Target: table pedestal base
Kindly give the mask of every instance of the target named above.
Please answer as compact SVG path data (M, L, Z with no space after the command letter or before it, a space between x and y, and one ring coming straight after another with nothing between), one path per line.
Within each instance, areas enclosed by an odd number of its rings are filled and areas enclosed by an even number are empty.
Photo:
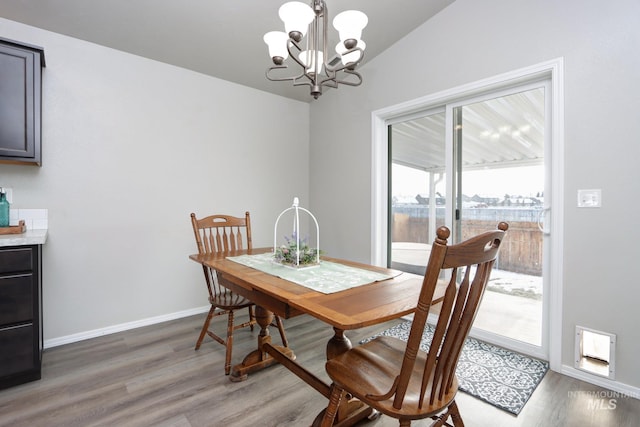
M233 366L231 374L228 379L233 382L238 382L246 380L249 374L263 369L279 362L263 349L263 345L267 344L271 345L271 338L268 327L272 322L274 318L273 313L260 306L256 306L255 311L256 321L261 328L258 338L258 348L245 356L242 363ZM295 360L296 357L294 353L289 347L273 346L281 353L291 360Z
M353 426L360 421L370 417L373 413L373 409L357 399L352 399L344 404L340 404L340 409L334 421L334 425L345 426ZM325 414L325 410L322 410L316 417L313 422L311 427L319 427ZM344 416L340 419L341 411ZM346 400L346 396L343 396L343 400Z
M229 377L230 381L235 382L240 382L246 380L249 373L252 373L278 363L278 361L269 355L259 350L254 350L245 357L242 363L233 366L232 371ZM278 350L292 360L295 360L296 356L290 348L275 346Z

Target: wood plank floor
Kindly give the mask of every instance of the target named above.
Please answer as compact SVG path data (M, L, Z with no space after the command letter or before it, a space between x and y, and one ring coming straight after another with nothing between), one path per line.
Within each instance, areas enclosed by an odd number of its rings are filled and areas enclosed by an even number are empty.
M0 391L0 426L133 426L191 427L201 426L244 427L248 426L291 427L308 426L326 405L324 398L280 365L249 376L249 380L239 383L231 383L223 373L224 348L210 339L196 352L193 348L205 314L168 322L45 350L42 380ZM550 371L520 414L516 417L461 392L456 398L467 427L507 427L600 426L637 427L640 416L640 401L629 397L618 397L611 409L608 395L601 398L590 394L602 390L595 386ZM322 378L327 378L324 372L324 347L333 332L329 326L308 316L285 320L290 345L296 353L299 362ZM255 348L258 331L245 329L235 332L233 363L238 363L244 355ZM355 331L349 334L353 343L396 323ZM383 416L376 420L361 423L362 426L379 427L397 426L397 421ZM218 318L215 326L224 331L223 319ZM423 421L412 425L427 426L429 422Z

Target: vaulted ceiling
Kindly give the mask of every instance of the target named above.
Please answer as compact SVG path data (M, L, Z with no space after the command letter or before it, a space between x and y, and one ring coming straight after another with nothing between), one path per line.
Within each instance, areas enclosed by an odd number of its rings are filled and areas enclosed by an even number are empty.
M0 17L184 68L271 93L307 102L313 101L306 86L296 87L284 82L273 82L266 79L265 72L271 61L262 38L265 32L284 29L278 15L278 8L288 0L111 0L107 1L85 0L0 0ZM466 157L464 161L467 168L489 163L507 165L511 162L535 162L542 157L544 139L535 123L543 119L543 112L530 95L508 98L466 107L463 114ZM453 0L326 0L330 19L342 11L350 9L360 10L368 14L369 22L362 35L367 45L363 63L370 60L451 4ZM443 116L434 115L395 125L393 139L397 161L427 170L439 170L444 164L443 138L444 126ZM331 27L330 47L337 43L335 32Z
M272 64L262 37L267 31L284 29L278 15L278 8L288 0L114 0L102 1L90 0L0 0L0 17L181 67L268 92L303 101L312 101L307 87L293 87L288 83L267 81L264 71ZM330 20L341 11L352 9L364 11L368 16L369 22L362 34L367 46L363 63L376 56L453 2L453 0L326 0ZM332 36L328 46L336 46L337 40Z

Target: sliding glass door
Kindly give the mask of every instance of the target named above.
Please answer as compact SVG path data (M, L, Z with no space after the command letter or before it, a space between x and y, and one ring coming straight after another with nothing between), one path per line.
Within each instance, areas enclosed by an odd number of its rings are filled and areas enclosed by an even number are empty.
M389 265L394 268L423 275L429 253L430 243L434 240L437 227L445 224L446 186L445 157L445 113L443 108L424 113L424 115L390 126L389 138L391 158L391 163L389 172L391 193L389 223Z
M545 159L547 140L547 106L545 81L446 104L442 108L414 115L389 126L389 164L388 266L422 275L437 226L444 224L452 229L452 242L458 242L486 230L495 228L499 221L508 221L510 228L474 325L473 334L492 342L539 356L544 355L546 320L544 304L544 257L548 236L544 231L544 214L550 207L544 196L549 183Z
M490 95L483 100L452 106L456 171L454 224L456 240L463 240L495 226L497 221L504 220L510 224L509 234L493 273L474 325L476 329L537 347L542 346L543 316L543 283L544 235L537 220L544 213L545 173L545 87L538 87L496 97Z

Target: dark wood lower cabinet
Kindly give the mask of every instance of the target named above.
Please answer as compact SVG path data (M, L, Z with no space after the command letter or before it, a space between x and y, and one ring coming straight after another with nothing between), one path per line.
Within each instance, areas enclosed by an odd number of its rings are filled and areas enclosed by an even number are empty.
M28 246L0 247L0 389L9 387L41 378L41 367L43 340L42 330L41 277L41 245L30 245Z

